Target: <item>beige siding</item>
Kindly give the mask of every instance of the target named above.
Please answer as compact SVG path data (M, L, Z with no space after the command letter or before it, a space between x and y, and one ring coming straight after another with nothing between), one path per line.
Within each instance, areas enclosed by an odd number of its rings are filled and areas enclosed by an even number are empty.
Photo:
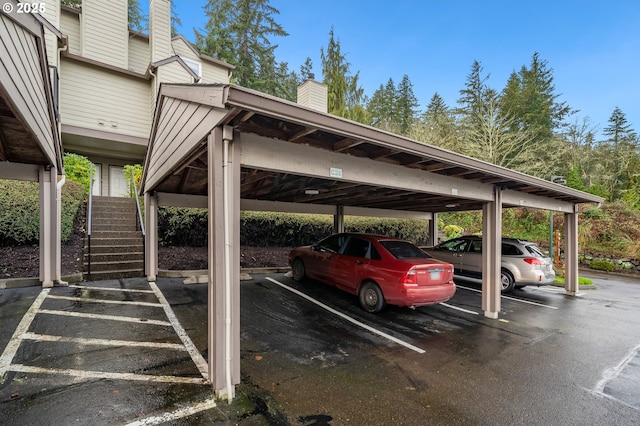
M83 37L82 42L82 56L121 68L127 69L128 55L128 23L127 0L82 0L82 15L81 24Z
M175 54L181 57L189 59L200 62L199 55L191 48L187 45L184 39L180 38L177 38L172 41L172 47Z
M31 131L41 146L43 151L52 164L56 164L56 159L53 136L41 66L35 37L3 14L0 14L0 56L2 60L0 64L0 89L6 92L15 105L18 114L22 117L25 124Z
M171 31L170 8L170 0L148 0L149 6L150 46L151 54L150 61L155 62L172 57L171 48Z
M44 0L40 3L44 4L45 11L42 15L54 26L60 30L59 20L60 6L60 0ZM53 66L57 66L57 37L49 30L45 28L45 38L48 63Z
M201 83L219 83L228 84L229 80L228 69L224 67L219 66L207 61L202 61L202 78Z
M62 59L62 73L65 83L61 85L60 102L62 124L144 138L149 138L151 121L148 101L150 96L148 81L113 72L107 71L78 62Z
M194 83L194 80L191 74L177 61L175 61L159 67L156 74L158 79L160 82L179 83Z
M70 12L62 11L61 16L61 24L60 29L62 33L68 36L69 53L77 55L81 55L81 44L80 23L80 19L78 14Z
M229 84L228 68L220 66L209 61L201 59L199 55L189 46L188 46L183 38L175 38L172 43L173 49L175 54L183 58L189 59L201 63L201 83L220 83Z
M146 72L149 65L149 42L146 37L134 36L129 39L129 65L128 69L138 73L144 74Z

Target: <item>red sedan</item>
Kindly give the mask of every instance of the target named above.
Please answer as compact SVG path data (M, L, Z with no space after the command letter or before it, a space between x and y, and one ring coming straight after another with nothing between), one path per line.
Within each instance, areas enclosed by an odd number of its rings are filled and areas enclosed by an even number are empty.
M290 252L288 260L295 280L300 281L306 277L324 282L350 293L358 296L361 307L368 312L379 312L387 304L412 307L428 305L447 301L454 295L456 287L453 281L453 265L434 259L411 243L401 239L377 235L354 233L341 233L327 237L314 245L295 248Z

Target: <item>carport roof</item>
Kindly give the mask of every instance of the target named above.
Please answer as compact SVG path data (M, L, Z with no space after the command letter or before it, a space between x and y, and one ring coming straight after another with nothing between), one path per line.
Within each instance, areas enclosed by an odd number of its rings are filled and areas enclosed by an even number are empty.
M215 126L232 126L236 133L256 136L314 148L355 158L369 159L382 164L454 178L460 182L494 186L519 194L552 202L577 204L603 202L602 198L479 160L305 107L298 104L234 85L201 85L161 84L146 162L142 190L182 194L207 195L207 136ZM424 212L458 211L482 209L484 200L463 198L454 194L430 194L412 189L389 188L364 182L349 182L339 179L253 168L241 165L241 199L352 206ZM318 189L319 195L304 194L307 188Z

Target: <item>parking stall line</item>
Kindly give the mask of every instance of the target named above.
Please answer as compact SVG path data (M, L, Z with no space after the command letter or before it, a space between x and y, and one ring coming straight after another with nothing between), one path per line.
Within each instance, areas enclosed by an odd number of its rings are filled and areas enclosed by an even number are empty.
M50 288L45 288L39 294L23 317L0 357L0 383L1 385L4 381L5 374L8 370L21 343L21 336L27 332L36 315L38 310L51 290Z
M311 297L300 291L269 277L266 277L267 280L297 295L338 316L350 322L355 325L384 338L421 354L425 353L426 351L381 331L350 317L345 314L334 309Z
M518 302L532 305L556 310L558 309L557 307L540 303L512 297L504 295L502 295L501 298ZM480 293L483 291L476 289L463 286L457 285L458 288L461 288L466 290L475 292Z
M134 305L137 306L162 307L161 303L144 302L128 301L121 301L104 299L100 299L77 297L67 296L49 295L49 299L65 300L77 302L99 303L112 304Z
M141 293L147 293L151 294L155 293L151 290L135 289L130 289L114 287L99 287L93 286L75 285L71 284L67 287L80 289L85 290L95 290L114 291L118 292Z
M207 399L207 400L184 407L171 412L166 413L156 416L152 416L126 424L125 426L150 426L162 424L170 421L174 421L186 417L217 407L216 399Z
M11 364L8 370L16 372L39 374L49 374L60 375L82 379L107 379L152 382L167 383L200 384L206 384L206 380L200 377L186 377L176 376L154 375L146 375L131 373L117 373L100 371L65 369L46 368L42 367L29 366L21 364Z
M442 302L438 304L444 306L446 306L445 307L463 312L476 315L479 315L479 313L474 311L469 310L452 305Z
M29 332L22 335L22 340L30 340L40 342L52 342L73 343L83 345L110 346L127 347L138 347L157 348L186 351L186 348L181 344L138 341L115 340L107 339L97 339L79 338L62 336L46 335Z
M164 310L165 314L169 320L178 336L181 340L204 379L209 381L208 368L208 364L186 332L179 322L169 303L155 282L148 282Z
M138 318L122 316L118 316L99 314L83 313L79 312L63 311L41 309L36 313L43 314L74 317L92 319L98 319L114 321L137 323L164 326L172 326L171 322L154 320L143 318Z

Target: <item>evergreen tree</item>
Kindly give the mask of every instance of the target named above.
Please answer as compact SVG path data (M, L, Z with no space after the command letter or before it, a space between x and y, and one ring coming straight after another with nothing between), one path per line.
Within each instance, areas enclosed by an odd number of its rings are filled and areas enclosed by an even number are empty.
M461 118L462 125L467 128L482 127L483 118L486 115L488 106L492 99L495 92L487 85L487 81L490 75L482 76L483 68L480 62L474 61L471 68L471 72L468 74L464 89L459 92L461 96L458 100L459 107L457 111Z
M381 85L373 94L367 105L367 109L370 119L369 124L382 129L390 131L395 131L396 117L396 98L397 100L396 88L392 78L389 78L385 86Z
M350 75L350 63L346 61L346 56L342 51L339 41L335 39L333 27L329 34L329 42L326 51L321 48L321 55L323 78L323 83L327 85L328 89L328 112L335 115L361 122L365 122L368 120L366 112L363 106L366 101L363 90L359 85L359 72L354 75Z
M436 92L432 97L425 111L418 122L412 127L408 134L411 138L454 151L459 151L456 124L453 112L446 104L441 96Z
M232 76L235 83L246 87L264 91L268 85L264 77L275 73L275 69L279 67L275 62L274 51L277 46L271 44L270 37L288 35L280 25L275 21L274 15L280 14L278 10L270 5L268 0L209 0L203 8L208 18L205 35L195 30L197 48L203 53L237 66Z
M518 73L512 73L501 96L501 107L504 113L514 116L514 131L521 130L527 130L533 133L538 143L551 139L555 131L563 127L563 122L567 117L575 112L566 103L557 101L560 95L555 93L552 70L547 67L547 61L541 60L537 51L533 56L529 67L523 66Z
M629 199L635 199L635 193L639 191L640 187L639 179L640 175L640 142L636 133L627 122L626 116L617 106L609 119L609 124L603 131L603 135L609 136L595 148L599 155L599 167L602 187L606 189L606 195L609 200L613 200L623 197Z
M400 134L406 135L415 122L418 112L417 108L419 105L418 101L413 91L413 85L409 79L408 75L404 75L402 81L400 82L396 91L397 95L396 100L396 108L398 120L398 130Z

